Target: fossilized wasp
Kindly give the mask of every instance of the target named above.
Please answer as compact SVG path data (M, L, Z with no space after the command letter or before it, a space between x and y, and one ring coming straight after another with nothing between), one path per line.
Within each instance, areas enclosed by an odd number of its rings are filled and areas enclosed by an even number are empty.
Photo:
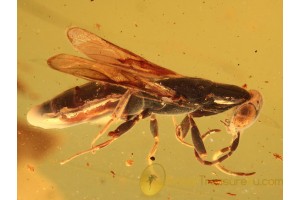
M187 114L180 125L176 126L176 136L182 143L187 144L184 139L190 128L194 149L196 157L201 163L209 165L217 165L229 157L238 146L240 135L239 125L241 121L233 121L239 119L236 113L228 126L228 130L234 134L232 144L220 151L222 155L216 155L214 160L210 161L205 160L206 150L203 140L210 132L201 136L193 118L218 114L232 108L239 110L239 116L249 120L245 120L242 128L256 120L262 104L261 95L256 91L248 91L238 86L219 83L200 78L187 77L154 64L131 52L115 45L83 29L75 27L68 29L67 36L74 47L86 55L89 59L63 54L57 55L48 59L48 65L54 69L86 79L91 82L68 90L48 101L31 109L27 116L29 123L42 128L63 128L96 120L105 125L93 140L90 148L78 153L60 163L63 164L83 154L96 151L109 145L135 125L139 120L150 117L150 130L154 138L155 142L148 156L148 160L154 156L159 142L158 133L158 125L155 115L159 114L170 115ZM100 144L95 143L117 119L123 121L115 130L109 132L110 139ZM246 105L250 105L249 102L253 102L254 98L257 103L252 103L253 107L240 108Z

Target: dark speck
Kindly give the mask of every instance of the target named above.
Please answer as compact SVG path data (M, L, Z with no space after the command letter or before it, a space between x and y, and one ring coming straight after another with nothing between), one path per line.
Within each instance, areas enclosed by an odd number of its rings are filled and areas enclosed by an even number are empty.
M113 178L115 177L116 173L115 172L111 170L110 173L112 174Z
M150 156L150 160L155 161L155 157L153 155L151 158Z
M256 50L253 52L257 53L259 51Z

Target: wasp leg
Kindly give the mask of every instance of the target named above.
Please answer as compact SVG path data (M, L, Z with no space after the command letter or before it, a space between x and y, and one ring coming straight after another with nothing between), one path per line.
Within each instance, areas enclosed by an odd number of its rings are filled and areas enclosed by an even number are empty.
M192 138L195 149L194 150L195 155L198 161L206 165L214 165L222 162L233 154L233 152L237 149L239 142L240 136L240 132L237 133L231 144L231 145L226 148L222 149L225 151L229 151L229 152L222 156L216 159L211 160L213 161L208 161L203 159L205 147L203 142L205 138L211 132L208 132L204 135L201 138L200 133L192 117L190 115L189 120L190 118L191 128ZM211 130L214 131L220 131L217 129L215 130Z
M119 119L120 119L121 115L122 115L131 96L134 92L133 90L127 90L121 98L118 103L112 114L111 118L105 125L102 129L96 136L92 141L91 143L91 147L93 147L97 140L105 133L112 123Z
M232 171L228 169L221 165L219 164L221 163L217 163L215 166L217 169L226 174L234 176L250 176L255 174L257 172L238 172ZM215 157L214 155L213 157ZM218 157L217 155L216 157Z
M222 130L218 129L213 129L208 131L204 134L200 136L200 132L191 116L186 116L182 121L180 125L176 125L175 118L173 118L173 121L176 127L176 138L182 143L187 146L194 148L194 152L196 157L198 161L205 165L215 165L222 162L226 159L231 156L238 146L240 136L239 132L236 137L233 140L230 146L226 147L221 150L220 149L221 154L226 152L229 151L228 153L220 157L219 158L220 154L216 156L214 156L212 161L208 161L203 159L203 158L205 154L201 156L199 156L199 152L206 150L203 143L207 136L213 133L219 132ZM190 128L191 125L192 138L194 145L188 143L184 141L184 139L188 132Z
M233 140L233 142L231 146L228 146L220 150L214 154L212 158L213 160L217 160L221 159L222 161L232 155L235 150L237 149L239 141L239 139L237 140ZM220 171L226 174L236 176L250 176L255 174L257 172L235 172L228 169L221 165L220 162L219 163L215 163L215 165L214 166ZM203 140L204 142L205 140L207 135L205 133L202 138ZM228 154L223 156L221 157L220 156L226 152L228 152L229 150L229 153ZM236 134L238 139L240 136L240 132L239 132ZM228 122L224 123L226 122L220 121L223 123L227 126L228 126ZM223 157L224 157L224 159L222 158Z
M148 163L149 165L152 164L152 158L154 157L158 147L159 141L158 130L158 126L156 118L154 114L151 114L150 121L150 130L154 139L154 143L148 155Z
M257 172L238 172L232 171L228 169L221 165L219 164L221 163L217 163L215 166L216 168L226 174L236 176L250 176L255 174ZM222 149L217 152L213 155L213 159L216 159L225 152L231 149L229 148L231 147L226 147Z
M219 170L226 174L236 176L249 176L255 174L255 172L235 172L225 168L224 166L220 165L220 163L224 161L226 158L230 157L237 148L238 146L240 136L240 132L239 131L236 135L236 137L233 141L231 145L224 148L215 153L212 158L214 160L212 161L207 161L200 158L200 157L195 150L194 152L197 159L198 160L202 163L206 165L213 165ZM213 132L218 132L221 130L217 129L212 129L214 130L210 130L204 134L201 137L204 142L206 138L207 138L207 136ZM222 156L219 156L227 152L229 152L228 153Z
M230 146L224 148L220 151L225 151L223 152L229 151L229 152L222 156L216 159L214 159L211 161L203 160L196 150L195 148L194 152L196 157L198 161L202 163L202 164L209 165L215 165L222 162L226 159L230 157L236 149L237 149L240 137L240 133L238 132L236 137L233 140Z
M184 118L180 124L181 125L177 125L176 121L174 116L172 117L173 121L173 122L175 126L175 135L177 140L183 144L189 147L194 147L193 145L188 143L185 141L184 140L190 128L190 126L189 117L187 116Z
M201 136L201 138L204 142L204 138L205 138L209 135L214 133L221 132L221 130L219 129L211 129L209 130L204 134Z
M193 141L194 147L194 148L197 153L201 158L206 156L207 154L203 141L201 137L200 132L193 119L192 116L189 115L189 120L191 127L192 143Z
M61 165L63 165L72 160L84 154L88 153L93 152L100 149L105 147L112 143L116 138L110 138L112 139L108 140L107 141L97 145L89 149L79 152L75 154L69 158L64 160L65 161L60 162Z
M194 146L192 144L188 143L185 141L184 140L190 128L190 124L189 117L187 116L184 118L180 124L181 125L177 125L174 115L173 117L173 122L175 126L175 131L176 131L175 135L179 142L180 142L185 145L189 147L194 148ZM214 133L222 131L219 129L210 129L212 130L208 130L205 134L201 135L201 138L202 140L207 136Z
M108 133L108 136L110 136L114 138L117 138L126 132L131 128L140 120L145 118L149 116L151 114L147 111L149 110L144 110L139 114L135 116L129 120L123 123L117 127L117 129Z
M85 150L86 151L79 152L69 158L65 160L60 163L62 165L74 159L79 156L90 152L94 152L107 146L113 142L135 125L139 120L147 117L150 115L148 111L149 110L145 110L138 115L137 115L131 119L127 121L126 121L117 127L115 130L108 133L108 136L112 137L112 138L100 144L94 146L89 149Z

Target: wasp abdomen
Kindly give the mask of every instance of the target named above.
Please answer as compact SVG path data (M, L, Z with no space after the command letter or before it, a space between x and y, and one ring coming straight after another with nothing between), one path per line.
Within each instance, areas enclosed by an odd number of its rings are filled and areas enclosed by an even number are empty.
M70 126L75 125L100 118L102 118L112 113L117 104L119 99L124 93L126 89L117 86L95 83L97 82L90 82L90 83L70 89L60 94L51 100L48 101L31 109L27 115L28 122L33 125L44 128L64 128Z

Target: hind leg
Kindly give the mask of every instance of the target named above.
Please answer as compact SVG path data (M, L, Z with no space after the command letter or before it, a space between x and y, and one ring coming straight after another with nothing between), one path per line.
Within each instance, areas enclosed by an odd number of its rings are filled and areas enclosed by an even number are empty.
M111 144L135 125L138 121L147 117L150 115L148 111L146 110L145 110L138 115L137 115L131 119L127 121L126 121L120 125L113 131L109 132L108 135L109 136L112 138L100 144L94 146L89 149L79 152L69 158L65 160L60 163L62 165L82 155L87 153L94 152L103 148Z
M105 125L102 129L96 136L92 141L91 143L91 147L93 147L96 142L108 129L112 123L119 119L123 113L131 96L134 92L131 90L127 90L124 94L120 99L117 105L112 114L110 119Z

